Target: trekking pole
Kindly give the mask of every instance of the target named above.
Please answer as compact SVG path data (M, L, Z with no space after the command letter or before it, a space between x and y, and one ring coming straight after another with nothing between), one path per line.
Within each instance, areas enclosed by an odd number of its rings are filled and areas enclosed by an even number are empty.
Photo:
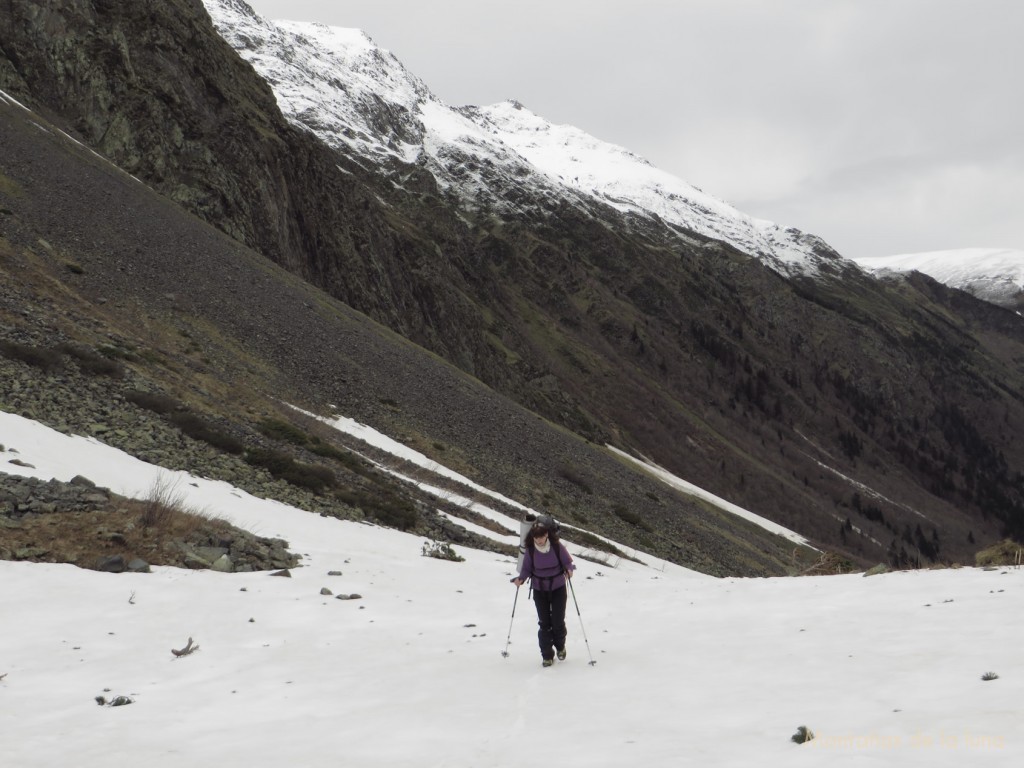
M578 604L572 582L572 577L566 579L569 585L579 620L582 634L584 639L588 654L589 660L588 664L593 667L597 662L593 659L586 634Z
M517 602L519 591L521 585L517 585L514 600L508 635L505 649L501 655L507 658L509 655L508 649L511 639L511 634Z

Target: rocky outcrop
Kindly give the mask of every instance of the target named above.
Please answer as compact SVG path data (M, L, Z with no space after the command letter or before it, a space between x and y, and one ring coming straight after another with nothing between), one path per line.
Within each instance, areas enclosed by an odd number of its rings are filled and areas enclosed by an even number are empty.
M300 562L300 557L287 551L287 544L284 540L259 537L214 518L196 517L183 526L184 533L175 532L171 520L158 527L145 525L138 504L119 497L79 476L67 483L54 480L45 481L0 473L0 559L39 562L69 562L83 567L109 572L148 571L150 565L170 565L195 569L209 569L227 572L246 572L296 567Z
M421 188L435 200L421 209L398 210L395 195L366 182L367 170L330 150L312 135L285 122L268 87L215 32L200 0L174 0L164 3L14 0L0 17L0 87L35 108L59 116L88 145L206 221L387 325L472 369L476 358L488 349L463 331L480 326L479 312L458 289L467 285L458 265L465 260L465 225L441 204L428 174L404 180L405 189ZM431 234L421 230L423 221L430 223Z

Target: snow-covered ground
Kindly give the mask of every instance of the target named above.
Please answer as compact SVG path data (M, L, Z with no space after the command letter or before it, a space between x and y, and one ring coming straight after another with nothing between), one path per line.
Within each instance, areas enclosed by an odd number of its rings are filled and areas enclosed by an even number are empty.
M188 501L262 535L285 537L304 560L290 578L157 568L150 574L105 574L59 565L0 562L0 750L4 765L24 767L65 765L228 766L406 766L495 767L542 763L565 766L1012 766L1024 760L1023 658L1020 650L1024 571L974 569L786 579L713 579L642 556L647 565L624 561L612 568L581 559L569 608L569 658L547 670L540 667L532 605L509 584L515 561L492 553L460 549L461 564L421 556L422 539L399 532L322 517L250 496L221 482L176 475ZM161 470L90 439L69 437L12 414L0 413L0 471L66 480L78 473L121 493L144 496ZM802 724L818 736L803 746L789 740ZM99 706L96 697L130 696L130 706ZM323 587L362 598L342 601L320 593ZM199 651L175 658L190 636ZM35 468L11 465L15 457Z

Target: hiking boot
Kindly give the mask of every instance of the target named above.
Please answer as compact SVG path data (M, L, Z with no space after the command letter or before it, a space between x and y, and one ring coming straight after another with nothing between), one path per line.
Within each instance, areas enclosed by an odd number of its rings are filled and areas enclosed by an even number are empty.
M548 667L552 666L554 662L554 658L545 658L542 662L542 666L544 667Z
M564 661L566 657L566 650L563 648L556 650L558 661Z

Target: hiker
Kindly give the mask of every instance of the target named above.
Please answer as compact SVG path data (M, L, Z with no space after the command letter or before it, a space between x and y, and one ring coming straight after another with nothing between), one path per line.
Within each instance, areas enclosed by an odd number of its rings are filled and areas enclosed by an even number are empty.
M533 524L526 541L526 548L519 576L511 580L519 588L529 577L539 623L538 639L544 667L552 666L556 653L559 660L564 660L566 656L565 645L566 636L565 613L567 601L566 579L572 577L575 566L569 553L557 536L557 526L550 516L542 516Z

